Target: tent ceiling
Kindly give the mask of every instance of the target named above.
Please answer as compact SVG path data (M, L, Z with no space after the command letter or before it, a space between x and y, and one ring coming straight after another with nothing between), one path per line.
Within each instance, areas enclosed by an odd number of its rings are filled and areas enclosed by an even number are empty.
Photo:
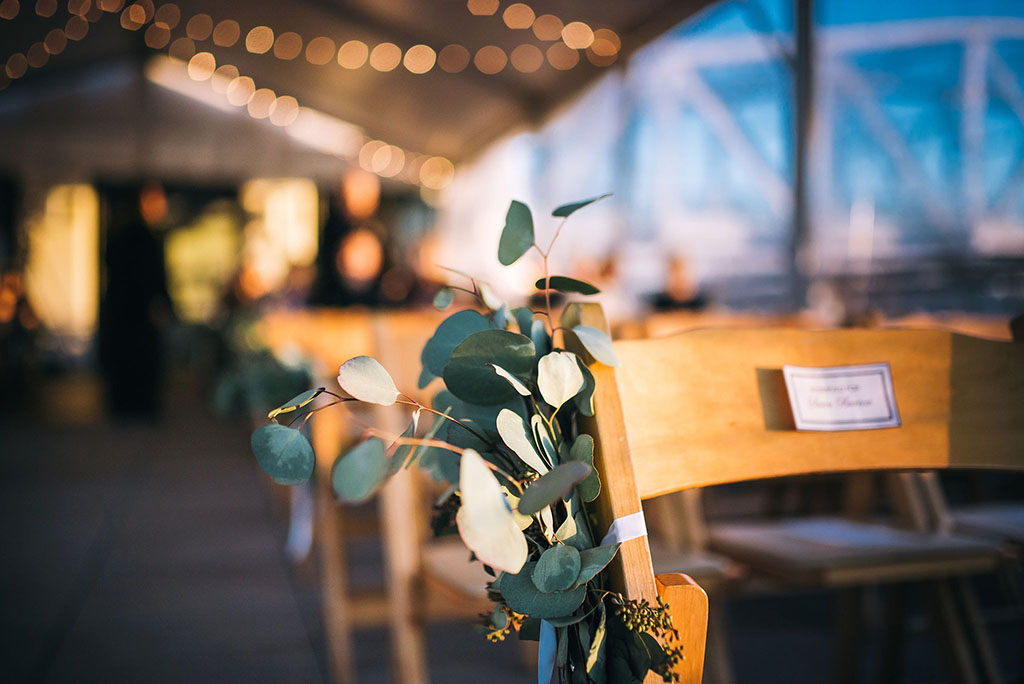
M295 31L307 41L317 36L331 37L338 45L353 38L371 45L391 41L403 49L422 43L439 50L449 44L463 44L472 54L485 45L499 45L507 54L522 42L547 47L528 30L507 29L499 12L492 16L473 16L462 0L179 0L182 20L172 36L184 35L185 20L198 13L208 13L214 20L233 19L241 25L242 37L233 47L215 47L209 40L196 43L199 50L212 50L219 64L232 64L257 84L363 128L366 134L417 152L446 156L456 162L467 160L495 138L518 125L537 122L561 102L605 71L582 58L575 68L560 72L546 64L534 73L522 73L508 66L493 76L481 73L471 65L459 74L449 74L436 67L422 76L400 68L384 74L365 66L356 70L344 69L334 61L322 66L311 65L302 56L288 62L268 54L256 55L246 52L243 39L250 28L265 24L276 32ZM41 69L32 69L0 94L0 119L6 98L28 97L35 108L41 100L56 99L59 91L83 76L113 64L141 64L154 52L145 47L143 32L122 29L117 14L104 14L81 42L73 43ZM539 13L551 12L566 21L577 20L616 31L623 41L620 59L710 2L706 0L549 0L532 4ZM49 20L34 15L35 0L21 0L21 11L15 19L0 21L0 59L29 47L68 19L65 1L61 0L57 13ZM141 96L120 99L116 106L139 110L118 112L118 118L130 119L153 109Z

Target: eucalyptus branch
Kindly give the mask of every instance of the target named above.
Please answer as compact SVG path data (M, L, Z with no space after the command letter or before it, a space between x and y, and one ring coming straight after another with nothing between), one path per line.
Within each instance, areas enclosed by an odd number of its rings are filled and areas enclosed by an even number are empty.
M481 434L458 419L451 416L445 413L432 408L425 405L406 394L402 393L401 396L405 397L408 401L399 401L395 402L405 405L414 406L418 409L439 416L452 422L458 425L469 432L482 442L489 443L487 437Z
M302 423L299 428L304 427L313 414L330 407L349 402L358 401L353 398L347 397L341 397L325 390L324 393L337 397L337 400L331 402L311 409L301 414L297 412L286 425L290 427L301 418Z

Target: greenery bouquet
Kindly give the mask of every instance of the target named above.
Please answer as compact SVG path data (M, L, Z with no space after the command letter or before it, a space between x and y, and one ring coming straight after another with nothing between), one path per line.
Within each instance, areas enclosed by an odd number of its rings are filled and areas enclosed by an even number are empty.
M568 217L604 196L558 207L552 215L561 220L546 250L536 243L532 213L524 203L511 202L500 238L497 258L507 267L535 248L543 261L544 277L535 284L545 301L544 311L509 307L495 299L487 285L456 271L469 285L442 288L433 302L439 310L451 306L456 289L471 293L479 303L478 310L461 310L443 321L422 351L421 389L440 377L445 385L428 407L400 390L382 364L368 356L353 357L339 368L340 395L322 388L305 392L269 413L271 423L253 432L252 447L262 468L278 483L297 484L312 476L315 460L312 448L299 428L317 412L344 402L410 406L412 421L403 434L397 436L375 431L337 459L331 474L332 488L342 501L364 502L401 468L421 467L449 487L436 506L433 525L436 534L456 532L492 578L487 591L495 606L481 628L489 640L499 641L515 631L521 639L540 640L541 683L622 684L641 682L652 670L671 682L673 667L683 655L664 606L629 600L608 589L604 571L620 544L595 528L587 506L601 494L600 475L593 466L594 440L581 430L580 417L593 415L594 376L578 355L564 349L566 338L573 335L598 363L618 364L606 332L583 325L562 328L552 309L552 293L588 296L600 292L593 284L549 273L548 258ZM434 415L431 425L418 425L421 413ZM330 403L314 405L320 395L334 397Z

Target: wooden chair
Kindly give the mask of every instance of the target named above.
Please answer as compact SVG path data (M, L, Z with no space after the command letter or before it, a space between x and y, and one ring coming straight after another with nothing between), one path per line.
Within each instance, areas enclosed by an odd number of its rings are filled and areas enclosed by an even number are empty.
M621 365L617 368L592 364L597 383L595 419L586 428L596 438L595 465L602 471L605 488L598 502L599 525L607 526L615 519L641 511L641 501L666 493L724 483L808 473L964 468L1024 469L1024 346L976 339L939 331L819 331L767 330L698 330L665 339L615 342ZM898 428L824 433L769 428L771 416L786 411L784 390L766 380L784 365L831 366L881 361L890 363L902 425ZM633 598L663 596L681 633L687 658L679 668L682 681L695 684L701 680L707 620L707 595L685 575L654 575L646 537L625 542L611 573L614 586ZM952 537L944 575L990 570L1002 560L990 545ZM869 571L872 581L896 581L920 576L919 556L879 559ZM567 311L563 325L587 324L604 328L603 316L596 307L574 306ZM834 580L862 581L867 568ZM807 558L807 576L823 570ZM915 532L896 533L911 538Z

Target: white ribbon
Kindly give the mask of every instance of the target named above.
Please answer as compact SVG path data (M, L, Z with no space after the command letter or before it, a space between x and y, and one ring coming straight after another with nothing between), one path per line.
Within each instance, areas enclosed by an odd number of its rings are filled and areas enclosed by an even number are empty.
M601 545L605 545L624 542L629 540L648 535L643 512L642 511L615 519L610 526L608 532L601 541Z

